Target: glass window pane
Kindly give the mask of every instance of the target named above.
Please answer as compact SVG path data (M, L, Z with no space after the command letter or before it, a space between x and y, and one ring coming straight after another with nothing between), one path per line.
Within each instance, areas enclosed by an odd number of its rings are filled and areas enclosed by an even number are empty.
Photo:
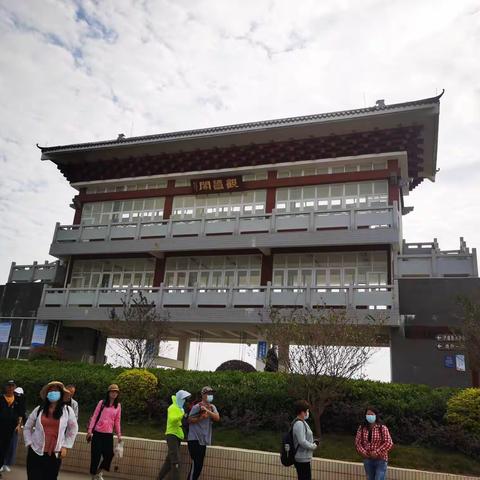
M326 270L318 270L314 273L316 273L316 286L325 286L327 285Z
M274 270L273 277L273 282L274 286L284 286L284 271L282 270Z
M287 286L298 286L298 271L296 270L288 270L287 273Z
M340 286L341 284L341 270L339 269L330 269L330 273L329 278L330 276L330 280L329 284L332 286Z

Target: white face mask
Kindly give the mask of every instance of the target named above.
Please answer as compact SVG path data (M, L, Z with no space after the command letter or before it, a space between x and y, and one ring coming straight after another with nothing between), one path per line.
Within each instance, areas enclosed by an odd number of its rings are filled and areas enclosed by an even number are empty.
M304 418L305 420L309 419L310 414L309 410L307 410Z

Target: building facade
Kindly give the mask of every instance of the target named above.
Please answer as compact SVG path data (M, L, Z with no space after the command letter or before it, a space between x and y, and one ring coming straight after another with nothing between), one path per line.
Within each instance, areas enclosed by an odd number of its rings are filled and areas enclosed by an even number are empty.
M9 344L3 354L12 357L27 353L33 323L50 325L48 341L62 346L75 359L101 361L106 342L101 330L112 309L139 292L169 314L173 337L181 342L176 366L187 365L190 340L229 342L258 340L258 327L271 307L336 308L346 310L361 323L372 317L382 319L388 344L392 349L392 379L428 383L430 366L420 358L411 369L402 363L416 337L418 299L413 298L412 282L450 279L450 287L471 290L472 284L478 288L476 254L462 242L457 252L442 252L435 241L430 244L408 244L402 238L402 217L414 209L406 204L410 190L421 187L422 180L435 180L440 97L392 105L379 101L372 108L132 138L119 135L117 140L42 148L42 160L54 162L78 193L73 200L74 214L71 226L57 224L49 253L60 261L47 265L18 266L13 263L8 285L3 287L3 300L12 303L13 288L36 288L38 303L32 314L20 320L2 305L2 318L12 322L25 321L28 327L13 327L16 345ZM437 383L469 384L467 372L446 372L440 363ZM429 325L421 334L435 336L450 326L448 314L441 325Z

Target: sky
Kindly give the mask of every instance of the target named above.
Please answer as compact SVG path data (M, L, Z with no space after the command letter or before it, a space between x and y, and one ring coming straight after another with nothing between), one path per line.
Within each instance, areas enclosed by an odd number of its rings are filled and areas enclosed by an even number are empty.
M7 280L11 261L24 264L46 260L56 221L71 225L74 211L68 206L75 193L52 163L42 162L36 144L46 146L116 138L119 133L131 136L333 111L374 105L377 98L392 103L430 97L446 90L441 102L437 181L424 181L404 202L416 209L404 218L404 237L410 242L439 240L442 249L456 249L463 235L471 248L480 246L478 183L480 179L480 155L477 143L480 127L480 0L322 0L152 0L54 1L0 0L0 283Z

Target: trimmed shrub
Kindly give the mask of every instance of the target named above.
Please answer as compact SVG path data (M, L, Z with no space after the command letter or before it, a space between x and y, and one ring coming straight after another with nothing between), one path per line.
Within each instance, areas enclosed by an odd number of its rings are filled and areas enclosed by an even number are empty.
M446 417L449 424L451 425L460 427L471 434L480 435L480 389L476 388L470 388L461 391L449 399L447 406L447 412Z
M256 370L252 365L246 362L239 360L230 360L221 364L216 370L217 372L224 371L239 371L247 373L255 372Z
M63 350L57 347L49 346L42 346L34 348L30 351L29 360L33 361L38 360L50 360L61 361L65 360L65 358Z
M128 418L140 417L148 411L149 403L155 395L157 390L158 380L156 376L147 370L141 369L126 370L119 374L115 381L119 385L121 398L122 409Z

